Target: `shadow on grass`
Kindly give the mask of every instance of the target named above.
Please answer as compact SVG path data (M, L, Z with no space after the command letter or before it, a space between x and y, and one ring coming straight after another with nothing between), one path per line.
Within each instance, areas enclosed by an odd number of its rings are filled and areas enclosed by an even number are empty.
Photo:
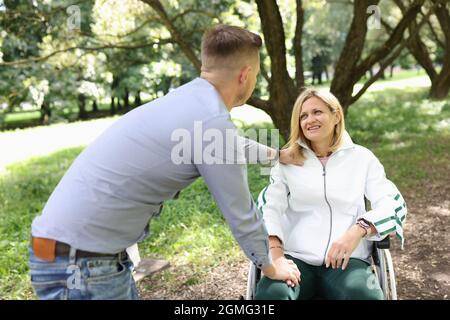
M438 133L450 134L450 100L435 101L427 99L428 90L424 89L411 89L387 89L381 92L369 93L365 95L357 102L349 108L346 118L346 125L349 132L355 141L361 144L365 144L372 145L380 143L392 143L407 142L419 136L430 135Z
M369 93L349 109L346 121L349 132L356 142L369 148L376 154L384 165L388 177L396 183L401 190L422 188L432 179L438 180L447 179L450 171L450 135L449 131L450 101L431 101L426 98L426 90L386 90L382 92ZM77 155L81 152L82 148L70 148L48 156L34 159L9 166L7 174L0 176L0 232L3 236L0 245L0 299L25 299L34 298L27 275L28 242L31 222L34 217L39 214L54 188ZM237 259L242 253L202 179L198 180L182 191L179 199L166 202L161 216L151 221L151 237L139 245L142 256L157 255L169 260L172 264L192 267L192 271L200 276L209 269L223 262ZM252 194L255 198L268 182L268 176L261 176L259 165L250 165L248 179ZM271 128L271 125L262 125L258 128Z

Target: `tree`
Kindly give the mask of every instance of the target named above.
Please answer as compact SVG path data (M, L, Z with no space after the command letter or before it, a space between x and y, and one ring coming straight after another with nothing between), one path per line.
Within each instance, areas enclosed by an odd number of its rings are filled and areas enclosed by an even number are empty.
M414 35L427 19L415 21L425 0L415 0L406 8L392 28L392 32L387 38L377 37L377 31L368 30L367 24L372 14L370 8L379 4L380 0L355 0L346 4L333 1L313 0L306 2L299 0L282 1L278 4L276 0L215 0L208 2L201 0L138 0L125 2L97 0L94 7L93 21L99 26L73 43L68 43L64 46L54 47L54 51L39 52L23 59L6 61L0 65L16 65L27 61L41 62L65 52L81 52L82 55L101 51L107 56L108 81L113 87L111 91L112 97L119 96L126 102L131 83L123 78L133 78L155 60L175 62L183 67L178 80L182 83L198 75L201 65L199 58L201 36L206 28L215 23L228 23L242 26L256 32L262 31L265 45L261 55L261 72L263 81L247 103L267 112L286 139L289 134L291 108L305 84L304 71L306 61L316 54L327 54L334 65L334 75L330 90L339 98L345 110L363 94L371 84L381 76L384 69L398 57L406 45L405 35L409 32L410 36ZM380 71L372 76L357 93L353 94L354 85L375 65L380 65ZM154 82L161 88L175 85L172 78L167 76L161 81L142 81L148 84ZM314 32L317 18L327 31ZM329 46L334 49L314 48L308 47L312 42L320 47ZM111 10L95 10L106 5L113 6ZM117 22L120 28L116 30L112 21ZM371 35L376 41L367 42ZM123 68L133 69L129 66L137 68L129 72Z
M268 100L253 96L248 103L265 111L271 116L275 124L280 130L285 139L289 136L290 112L296 98L304 86L303 50L302 41L305 9L301 0L296 0L293 7L296 14L295 27L292 46L295 62L295 75L290 75L288 69L285 28L279 6L275 0L256 0L257 9L259 16L268 56L270 60L270 72L263 73L268 83ZM345 39L345 43L339 58L336 64L334 77L331 86L331 90L338 98L343 105L345 110L362 95L373 82L380 77L380 72L373 76L357 94L353 97L353 87L365 74L369 70L378 62L385 67L397 57L401 52L398 47L402 46L404 33L417 16L425 0L416 0L409 6L389 38L366 57L362 56L368 30L367 21L370 16L368 10L369 6L378 4L380 0L355 0L353 7L353 18ZM185 39L180 30L168 14L169 6L158 0L141 0L155 10L164 25L171 34L172 38L195 67L199 69L200 63L195 50Z
M423 67L430 79L432 84L429 94L430 98L439 99L444 99L449 94L450 88L450 5L448 1L440 0L432 0L432 9L434 14L433 19L430 19L427 24L427 30L424 29L422 33L416 33L408 42L407 47L419 64ZM439 60L439 50L441 50L441 69L439 73L436 68L431 55L435 55ZM405 1L399 0L394 1L404 13L406 9ZM411 34L411 29L417 26L414 21L409 28ZM387 29L392 29L388 25Z
M385 68L391 64L400 54L405 46L404 34L406 30L415 20L425 0L414 1L407 9L389 37L385 42L365 57L362 56L367 32L368 7L372 5L377 5L380 0L361 0L355 2L352 22L346 38L346 42L340 56L335 69L335 74L331 86L331 90L337 97L345 109L361 97L371 84L381 77ZM359 91L353 96L353 87L376 63L380 64L380 68L379 72L371 77Z

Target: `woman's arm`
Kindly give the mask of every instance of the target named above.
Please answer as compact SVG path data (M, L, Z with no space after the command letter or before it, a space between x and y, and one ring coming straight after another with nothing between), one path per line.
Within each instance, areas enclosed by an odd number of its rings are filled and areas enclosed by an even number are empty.
M380 241L390 233L395 232L402 242L403 248L403 230L402 226L407 213L406 204L397 188L391 181L386 178L384 168L377 158L370 152L370 157L366 181L365 194L372 206L372 210L366 212L359 217L365 221L361 224L356 224L352 226L336 241L332 245L326 257L326 267L330 266L345 269L352 253L359 244L362 239L365 238L370 241Z
M281 224L281 215L288 209L288 197L289 189L279 163L272 168L270 178L270 184L261 191L257 201L257 205L261 212L269 235L278 237L281 243L284 243L284 233Z
M294 281L290 280L291 279L286 280L287 285L293 287L299 284L300 280L300 272L295 264L292 260L285 258L284 253L284 247L280 239L276 236L271 235L269 238L269 248L273 263L277 268L281 270L286 269L284 270L294 269L295 275Z
M394 232L401 241L403 246L403 226L407 213L407 209L405 201L394 183L387 179L385 173L384 168L378 159L371 152L371 159L369 164L366 182L365 194L371 203L372 209L360 216L362 218L371 224L375 228L375 232L368 237L368 240L375 241L380 241L390 234Z
M358 245L363 238L367 237L376 232L375 226L371 225L367 228L363 227L358 224L353 224L338 240L334 241L327 255L325 262L327 269L330 265L333 269L336 268L340 268L341 266L344 271L348 263L351 255Z

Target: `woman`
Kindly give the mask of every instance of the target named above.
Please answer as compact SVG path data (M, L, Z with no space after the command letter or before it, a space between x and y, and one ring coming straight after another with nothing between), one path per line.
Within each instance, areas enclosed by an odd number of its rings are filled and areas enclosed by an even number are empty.
M258 201L269 235L270 252L274 261L293 260L301 272L300 284L296 286L289 282L275 281L263 276L257 287L256 299L310 299L318 296L327 299L383 299L383 294L370 269L370 258L372 242L381 240L391 233L396 232L403 244L402 224L406 215L406 204L394 184L386 178L383 166L371 151L361 146L354 144L345 129L344 114L339 101L330 93L307 88L298 98L294 106L291 121L291 135L287 146L293 146L297 157L304 160L303 166L277 164L271 171L270 184L261 193ZM364 202L364 196L370 200L372 209L366 212Z

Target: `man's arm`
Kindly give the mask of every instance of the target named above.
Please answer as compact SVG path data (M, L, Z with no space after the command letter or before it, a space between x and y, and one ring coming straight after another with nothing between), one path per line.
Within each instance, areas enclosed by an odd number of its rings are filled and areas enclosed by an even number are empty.
M207 158L217 160L217 163L204 163L196 164L197 169L204 180L222 212L235 238L249 259L269 277L273 279L285 280L292 278L292 282L298 282L297 273L298 269L291 266L281 268L272 264L272 260L269 255L268 240L268 235L262 217L253 200L248 187L246 166L242 149L237 148L233 148L234 144L225 142L220 153L209 145L203 148L204 153L209 153ZM223 119L218 118L204 123L204 128L219 128L227 126ZM232 124L226 128L233 131ZM216 148L220 148L219 144Z
M303 165L303 161L296 160L293 155L293 152L291 148L283 149L275 149L255 141L246 137L238 136L238 140L242 145L244 149L245 157L247 159L247 163L269 163L274 164L278 159L281 163L286 164Z

